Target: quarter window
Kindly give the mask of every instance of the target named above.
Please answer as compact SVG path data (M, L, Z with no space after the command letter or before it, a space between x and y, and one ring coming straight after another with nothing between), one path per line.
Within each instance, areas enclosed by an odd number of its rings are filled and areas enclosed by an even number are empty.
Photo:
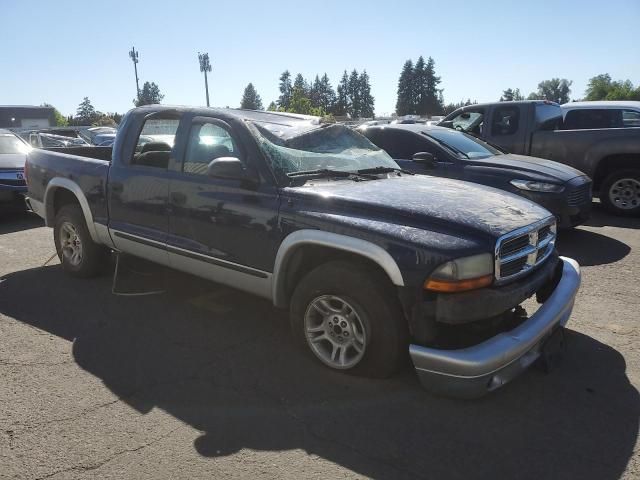
M627 128L632 127L640 127L640 111L634 110L622 110L622 116L623 126Z
M199 124L194 124L191 129L183 168L184 172L192 174L206 175L209 163L217 158L226 157L233 157L240 158L240 154L236 143L226 129L214 123L203 123Z
M515 107L500 107L495 110L493 117L491 129L492 136L501 136L512 135L517 132L519 125L519 115L520 117L519 109Z

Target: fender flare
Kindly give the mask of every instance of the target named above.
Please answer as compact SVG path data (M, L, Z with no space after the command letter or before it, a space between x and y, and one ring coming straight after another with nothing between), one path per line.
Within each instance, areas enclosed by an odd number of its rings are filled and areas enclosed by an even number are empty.
M288 305L285 287L287 265L293 254L297 249L305 245L316 245L344 251L359 255L373 261L385 271L392 283L397 286L404 286L404 280L398 265L388 252L378 245L358 238L319 230L303 229L289 234L282 242L277 253L273 272L272 289L273 302L275 306L284 308Z
M44 200L46 216L46 225L52 227L55 221L54 205L53 201L55 193L58 189L64 189L69 191L76 197L81 208L84 216L87 228L92 239L95 243L100 243L99 237L93 220L93 216L86 198L82 190L77 183L67 178L59 177L54 177L48 183L45 191Z

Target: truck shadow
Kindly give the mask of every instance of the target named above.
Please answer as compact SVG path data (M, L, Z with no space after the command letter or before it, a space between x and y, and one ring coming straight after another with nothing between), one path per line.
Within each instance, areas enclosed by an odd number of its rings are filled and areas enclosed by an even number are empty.
M34 213L30 212L18 213L0 212L0 235L10 233L36 228L44 226L44 220L42 219Z
M532 370L502 390L477 401L459 401L435 397L422 390L409 368L393 379L372 381L333 373L315 363L292 345L285 313L273 309L268 302L177 273L168 272L166 294L149 297L127 298L110 295L108 278L84 281L67 278L57 265L7 274L0 286L0 313L73 342L74 361L136 410L144 413L158 407L203 433L193 444L199 454L209 457L226 456L245 448L266 451L303 450L371 478L577 478L618 479L624 472L637 439L640 404L638 393L627 378L625 361L619 352L581 333L569 332L570 350L563 366L549 375Z
M625 228L640 229L640 217L629 217L613 215L605 210L600 203L593 201L591 218L584 225L595 227L611 226L612 227Z
M591 266L614 263L625 257L630 253L631 249L626 243L606 235L579 228L563 231L562 230L558 236L556 244L558 251L561 255L567 256L576 259L581 266Z

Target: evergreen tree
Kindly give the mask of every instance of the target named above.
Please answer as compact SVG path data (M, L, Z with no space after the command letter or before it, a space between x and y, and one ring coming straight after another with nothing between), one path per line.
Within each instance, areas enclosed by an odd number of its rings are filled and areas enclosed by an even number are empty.
M349 79L346 69L337 87L337 95L335 107L333 112L335 116L345 116L349 112L351 108L349 100Z
M412 108L413 112L419 115L426 115L429 104L429 96L426 66L423 56L420 56L415 64L413 71L412 84Z
M95 109L91 103L88 97L84 97L83 101L79 105L77 109L76 116L73 123L76 125L90 125L97 117L97 113Z
M322 108L326 112L331 112L333 109L336 102L336 94L330 82L329 78L325 72L320 80L317 92L318 100L318 107Z
M310 91L308 84L302 75L302 74L298 73L293 84L293 88L294 90L298 89L305 97L309 97L309 89Z
M351 73L348 80L348 95L350 102L350 107L347 112L351 118L359 118L361 115L362 106L361 102L360 81L359 74L355 68Z
M365 69L359 77L359 82L360 98L361 106L360 117L371 118L374 116L374 98L371 94L371 89L370 84L369 77Z
M267 111L278 111L278 108L276 102L272 101L269 105L267 109Z
M279 81L280 81L279 88L281 94L280 95L277 101L278 106L283 110L287 110L290 105L292 93L292 89L291 76L289 71L285 70L281 75Z
M259 110L263 109L261 98L252 83L249 83L245 89L242 97L241 102L240 108L244 109Z
M425 105L425 112L420 114L431 117L442 112L443 106L440 100L440 94L441 90L437 88L441 82L441 78L435 75L435 62L432 57L429 57L424 71L425 93L425 97L424 101Z
M414 103L413 80L414 69L412 60L408 59L405 63L401 72L398 83L396 110L397 115L402 116L415 113Z
M502 95L499 100L499 101L503 102L504 101L517 101L524 100L524 96L521 94L519 89L518 88L514 89L509 88L505 90L504 90Z
M313 106L317 108L320 107L321 100L320 95L321 97L321 81L318 75L316 75L310 89L309 96Z
M159 86L154 82L145 82L141 90L139 100L138 98L134 99L134 103L137 107L145 105L155 104L159 104L165 96L160 93Z

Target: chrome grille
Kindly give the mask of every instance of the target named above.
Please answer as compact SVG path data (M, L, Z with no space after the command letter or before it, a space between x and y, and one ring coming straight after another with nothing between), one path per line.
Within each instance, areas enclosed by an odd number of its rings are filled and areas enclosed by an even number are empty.
M568 205L574 207L589 203L592 199L591 182L587 182L582 184L567 192L567 201Z
M518 278L545 261L553 251L556 237L556 225L553 217L543 221L511 232L499 238L495 250L495 275L497 283L503 283Z

